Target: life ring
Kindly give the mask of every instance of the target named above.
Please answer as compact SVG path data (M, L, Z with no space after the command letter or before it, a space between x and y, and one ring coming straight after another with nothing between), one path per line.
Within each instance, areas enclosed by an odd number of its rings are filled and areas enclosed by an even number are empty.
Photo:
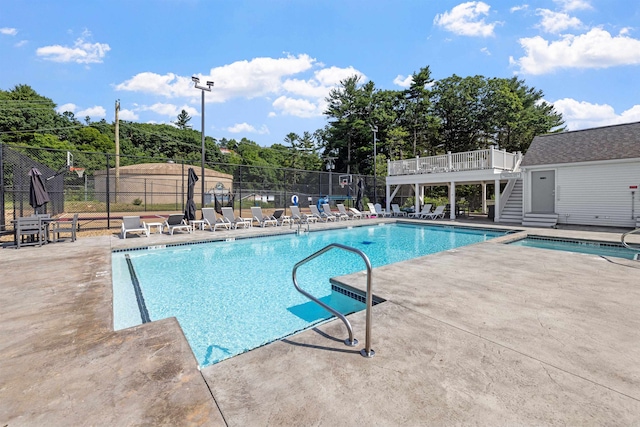
M291 198L291 203L296 206L298 205L298 203L299 199L297 195L292 195Z

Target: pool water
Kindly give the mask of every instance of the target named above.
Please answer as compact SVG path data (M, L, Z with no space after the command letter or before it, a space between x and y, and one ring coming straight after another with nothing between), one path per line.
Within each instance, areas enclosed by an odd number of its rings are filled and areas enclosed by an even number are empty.
M114 328L121 329L142 323L125 256L128 255L135 272L151 321L173 316L177 318L201 366L205 366L276 340L331 318L330 314L295 290L291 276L294 264L330 244L336 242L362 250L376 267L483 241L504 234L500 231L398 224L383 224L301 234L253 238L169 247L155 250L142 250L113 253L112 258L114 289ZM364 309L364 304L331 289L329 278L364 270L364 262L357 254L334 249L298 268L298 281L301 287L344 314Z
M633 259L638 252L626 248L621 245L611 243L592 241L572 240L545 238L526 237L527 238L509 243L513 245L572 252L603 256L610 256L628 259Z

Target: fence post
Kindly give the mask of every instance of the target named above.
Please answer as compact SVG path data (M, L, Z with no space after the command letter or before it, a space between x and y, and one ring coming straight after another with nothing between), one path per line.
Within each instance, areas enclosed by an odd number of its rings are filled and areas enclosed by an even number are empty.
M242 165L237 166L239 167L239 216L242 217Z
M106 153L106 199L107 221L107 229L110 229L110 215L111 217L110 210L110 172L109 167L110 169L109 153Z
M4 144L0 143L0 207L1 205L0 214L0 230L6 230L5 217L5 199L4 176L4 158L3 154L4 150Z
M182 183L181 195L182 205L182 210L184 213L186 209L185 204L185 187L185 182L184 175L185 177L184 163L184 159L181 159L182 171L181 181Z

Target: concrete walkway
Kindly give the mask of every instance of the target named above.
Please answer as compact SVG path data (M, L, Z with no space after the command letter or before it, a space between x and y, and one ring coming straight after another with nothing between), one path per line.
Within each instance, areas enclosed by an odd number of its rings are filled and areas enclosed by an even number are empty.
M166 319L123 331L112 331L111 249L289 231L288 227L173 235L154 235L148 238L99 237L32 248L0 250L2 308L0 320L0 426L35 425L387 425L640 425L640 263L628 260L504 245L496 241L478 244L376 269L374 273L374 293L387 300L373 308L373 346L376 356L368 360L358 354L364 343L364 312L349 316L360 344L356 348L345 347L346 330L337 320L200 370L175 319ZM620 233L573 230L535 230L535 234L618 241ZM364 290L364 275L357 273L338 280ZM311 229L337 227L322 224Z

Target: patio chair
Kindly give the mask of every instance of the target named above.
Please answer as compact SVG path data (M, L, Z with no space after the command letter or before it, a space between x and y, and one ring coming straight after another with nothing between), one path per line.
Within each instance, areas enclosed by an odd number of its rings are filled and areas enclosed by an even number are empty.
M296 222L301 223L309 223L316 222L319 218L315 216L302 213L301 212L298 206L290 206L291 214L291 218L294 223Z
M329 213L325 212L320 212L317 206L313 205L310 205L311 215L315 216L325 222L332 221L336 221L337 217L331 213L329 209Z
M358 219L362 218L362 214L357 215L353 212L347 211L344 205L345 204L338 204L336 205L340 214L341 218L345 216L346 216L346 219L350 219L352 220L358 218Z
M25 217L17 218L15 225L15 242L18 250L21 246L32 245L41 246L43 241L45 240L45 229L43 224L38 216L33 216L29 217ZM27 241L22 240L27 235Z
M79 214L75 213L71 221L62 221L59 219L51 223L51 231L52 240L57 241L60 239L60 233L71 233L71 240L73 243L76 239L76 235L78 218Z
M387 212L386 210L382 208L380 203L376 203L374 206L376 213L384 217L389 217L392 215L391 212Z
M228 230L231 228L228 222L221 218L218 218L215 211L215 208L202 208L202 217L206 227L208 227L212 232L219 228L224 228Z
M362 212L357 209L353 207L350 207L349 210L352 214L353 213L354 218L356 218L360 219L364 217L369 218L371 217L371 214L368 212ZM378 215L373 215L376 216Z
M398 204L392 204L391 207L393 216L403 216L403 217L407 216L407 213L400 210L400 208Z
M253 216L253 220L257 221L260 225L262 227L264 227L270 224L274 226L278 226L278 222L275 218L264 216L263 215L261 207L251 207L251 211Z
M368 209L369 209L369 213L368 217L373 217L377 218L378 216L378 214L373 203L367 203Z
M444 218L446 205L439 205L441 206L437 206L433 213L425 214L423 218L426 219L430 219L432 220L440 218Z
M232 207L222 207L222 212L225 220L229 223L232 228L237 229L238 226L241 225L245 228L252 227L252 220L247 218L237 217L235 215Z
M149 235L149 230L145 223L141 221L140 216L123 216L122 224L121 229L121 238L126 239L127 233L136 232L144 232L147 238Z
M344 214L340 212L336 213L336 212L331 211L330 205L327 203L323 204L322 203L323 212L329 214L327 215L332 215L338 219L339 220L346 220L350 219L348 214Z
M280 226L284 225L285 223L290 224L292 220L290 216L284 214L284 209L277 209L279 210L275 210L272 216L272 218L276 219L276 220Z
M426 215L430 214L431 210L432 204L424 204L419 212L408 213L408 217L411 218L417 218L424 219L424 215Z
M175 230L185 230L190 233L194 232L193 231L193 227L186 221L183 212L178 214L170 214L168 218L165 220L164 225L171 236Z

